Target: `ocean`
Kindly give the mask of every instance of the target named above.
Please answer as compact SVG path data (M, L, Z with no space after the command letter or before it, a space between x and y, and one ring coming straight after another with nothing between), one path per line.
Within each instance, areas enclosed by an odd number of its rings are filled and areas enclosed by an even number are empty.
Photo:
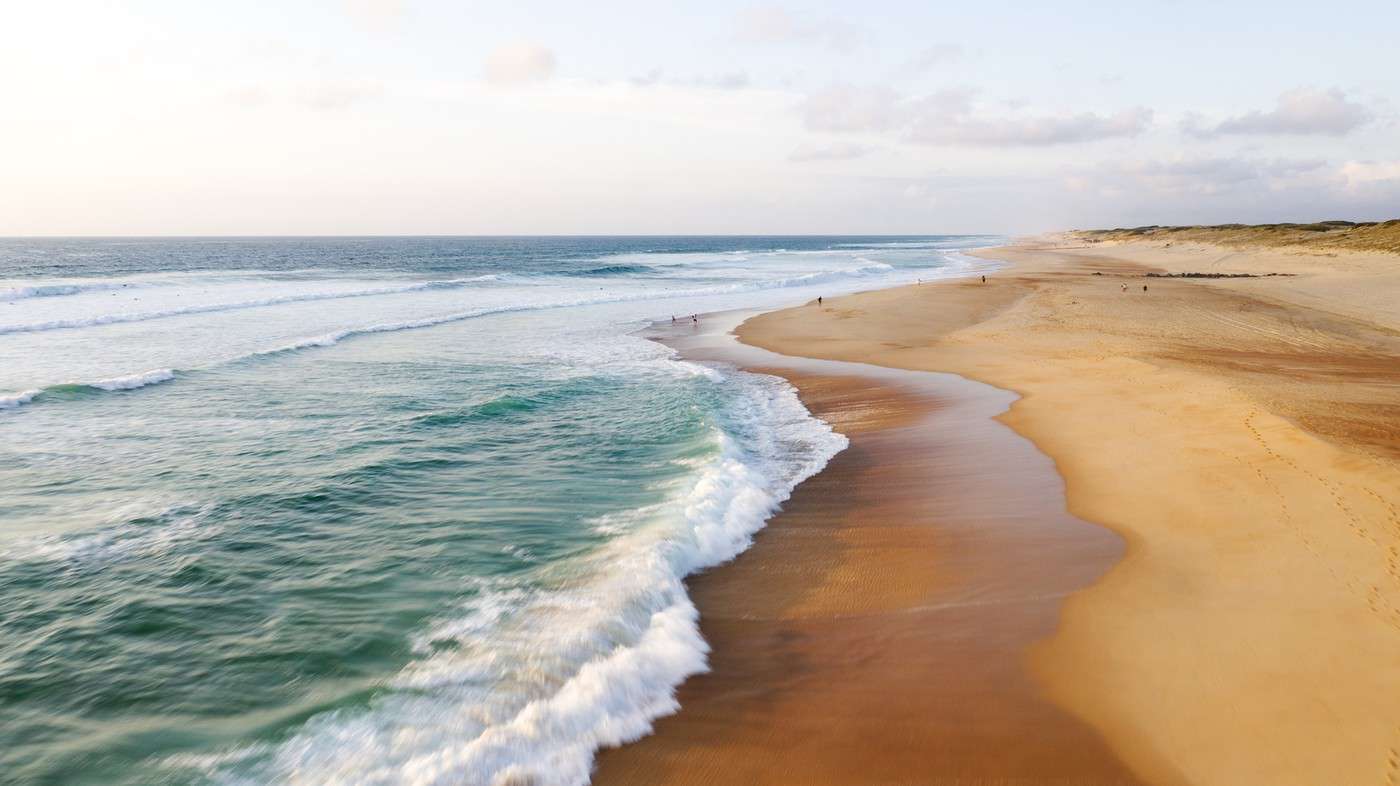
M736 556L795 487L845 446L845 439L805 411L787 382L718 365L697 365L636 334L650 323L721 310L775 308L825 296L976 272L983 263L962 253L995 237L665 237L0 239L0 782L30 784L586 784L596 749L644 736L654 719L675 711L674 686L705 668L706 650L683 577Z

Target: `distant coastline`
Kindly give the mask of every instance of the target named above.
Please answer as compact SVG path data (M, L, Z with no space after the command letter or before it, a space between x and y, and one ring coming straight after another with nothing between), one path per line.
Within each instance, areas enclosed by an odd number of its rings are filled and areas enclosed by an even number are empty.
M1240 224L1167 226L1152 225L1132 228L1081 230L1070 232L1072 236L1091 243L1157 241L1206 243L1240 249L1289 248L1313 252L1339 250L1400 254L1400 218L1383 221L1356 222L1341 220L1332 220L1309 223Z

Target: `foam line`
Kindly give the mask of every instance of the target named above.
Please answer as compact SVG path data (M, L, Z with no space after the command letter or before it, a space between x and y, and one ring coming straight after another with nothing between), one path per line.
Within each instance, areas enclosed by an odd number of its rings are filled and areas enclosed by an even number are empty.
M295 786L340 782L404 786L531 784L538 786L581 786L588 783L596 750L632 741L650 732L654 719L677 711L675 689L685 678L705 670L708 647L699 631L697 610L685 591L684 576L736 557L800 481L820 470L848 441L805 411L790 385L772 377L730 371L709 382L727 391L728 406L713 436L714 451L665 502L634 511L639 521L588 558L592 568L555 586L503 586L478 595L466 616L440 622L414 641L417 656L366 710L327 713L310 720L294 735L275 747L255 746L196 759L184 756L169 765L201 769L218 783L237 784L275 782Z
M29 323L0 324L0 334L45 331L137 322L188 315L240 310L293 303L378 296L437 289L449 289L463 287L473 283L498 279L494 274L463 279L423 282L406 285L340 292L328 292L306 293L230 303L215 303L156 311L108 314L90 317Z

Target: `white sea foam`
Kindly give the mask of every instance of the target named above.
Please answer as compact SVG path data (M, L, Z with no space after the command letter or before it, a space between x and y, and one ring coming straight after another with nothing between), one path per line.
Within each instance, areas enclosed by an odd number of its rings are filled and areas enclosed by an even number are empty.
M834 271L815 272L777 280L774 285L780 287L795 287L840 280L853 277L861 277L882 274L893 270L892 266L886 263L863 260L867 263L858 267Z
M677 370L688 376L697 376L704 377L715 382L723 381L723 374L712 366L680 360L676 360L674 364Z
M4 395L0 395L0 410L19 407L32 401L44 391L37 389L32 389L17 393Z
M72 387L84 387L111 392L132 390L173 380L176 376L174 369L165 368L148 370L144 372L92 381L76 381L54 386L55 388ZM0 396L0 410L11 409L33 402L45 392L43 389L31 389L19 393Z
M111 285L54 284L56 285L37 285L0 288L0 301L10 301L38 297L50 297L76 294L83 291L101 288L111 288Z
M295 303L401 294L429 290L459 288L482 282L499 280L499 276L493 274L467 278L419 282L409 284L344 291L309 292L224 303L209 303L143 312L121 312L37 322L0 324L0 334L49 331L146 321L173 317L249 309Z
M222 529L208 523L209 507L193 504L153 501L130 503L109 511L98 526L86 531L57 536L43 535L8 543L0 562L62 562L77 570L98 569L118 560L140 556L161 556L184 543L210 538L218 534Z
M412 642L418 656L392 683L391 690L363 711L341 711L318 716L274 750L255 748L194 760L186 757L168 764L195 767L224 783L474 785L580 786L587 782L597 748L618 745L648 734L655 719L678 709L673 690L682 680L705 669L708 647L699 633L698 614L682 583L688 573L734 558L800 481L817 472L847 441L804 410L790 385L771 377L729 371L717 383L728 392L723 427L714 431L714 453L662 504L635 511L634 521L609 521L617 534L594 554L530 586L484 585L465 613L432 626Z
M277 347L252 353L256 355L270 355L307 348L331 346L346 338L359 335L417 329L498 314L595 305L701 297L804 286L830 281L882 273L892 270L892 266L877 261L856 268L820 272L793 277L712 287L659 292L650 290L619 294L481 308L412 320L367 325L299 339Z
M518 302L508 305L482 307L413 319L355 326L306 337L218 361L223 364L306 349L332 346L350 337L425 328L499 314L596 305L735 295L840 282L849 283L867 277L885 276L895 269L890 264L855 256L858 266L778 278L746 281L723 285L658 291L653 289L580 297L559 297L556 291L547 292L555 299ZM37 331L68 327L78 327L298 302L399 293L429 289L449 289L486 281L502 280L499 275L488 275L337 293L309 293L237 303L211 304L143 314L115 314L84 319L61 320L25 325L0 325L0 333ZM133 389L174 379L177 369L165 368L90 382L65 382L110 391ZM15 408L35 400L42 390L29 390L0 397L0 410ZM963 269L976 260L951 254L943 254L950 270Z
M85 383L75 383L107 391L131 390L172 380L176 377L173 369L155 369L140 373L106 379Z
M659 290L651 289L569 297L570 290L543 288L549 299L523 300L507 305L481 307L400 321L391 321L344 328L291 341L216 361L219 365L306 349L331 346L355 336L420 329L497 314L597 305L739 295L836 283L838 291L864 278L886 277L895 269L887 263L856 256L857 266L770 279L758 279L707 287ZM334 293L310 293L231 304L214 304L164 312L112 315L84 320L62 320L22 328L0 325L0 334L10 330L38 330L125 321L283 303L398 293L427 289L449 289L502 278L494 274L466 278L416 283L401 286ZM178 369L168 368L88 382L66 382L106 390L127 390L173 379ZM940 252L945 272L962 271L986 263L958 254ZM33 401L43 391L30 390L0 397L0 410L15 408ZM523 287L522 299L533 290ZM182 369L198 371L199 367Z

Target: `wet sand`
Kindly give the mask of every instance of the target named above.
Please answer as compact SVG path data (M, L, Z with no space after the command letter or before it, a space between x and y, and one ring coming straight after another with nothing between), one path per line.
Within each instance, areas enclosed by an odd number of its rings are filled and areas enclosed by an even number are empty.
M994 418L1015 398L1001 390L947 375L787 358L714 337L688 337L685 330L664 338L689 358L725 361L794 381L806 405L850 438L851 446L804 484L739 558L688 581L712 649L709 673L689 680L679 689L680 713L657 722L655 735L599 755L596 784L825 784L1129 784L1138 782L1093 728L1048 700L1025 666L1029 648L1055 631L1065 597L1097 580L1123 553L1121 538L1066 514L1062 483L1048 457Z

